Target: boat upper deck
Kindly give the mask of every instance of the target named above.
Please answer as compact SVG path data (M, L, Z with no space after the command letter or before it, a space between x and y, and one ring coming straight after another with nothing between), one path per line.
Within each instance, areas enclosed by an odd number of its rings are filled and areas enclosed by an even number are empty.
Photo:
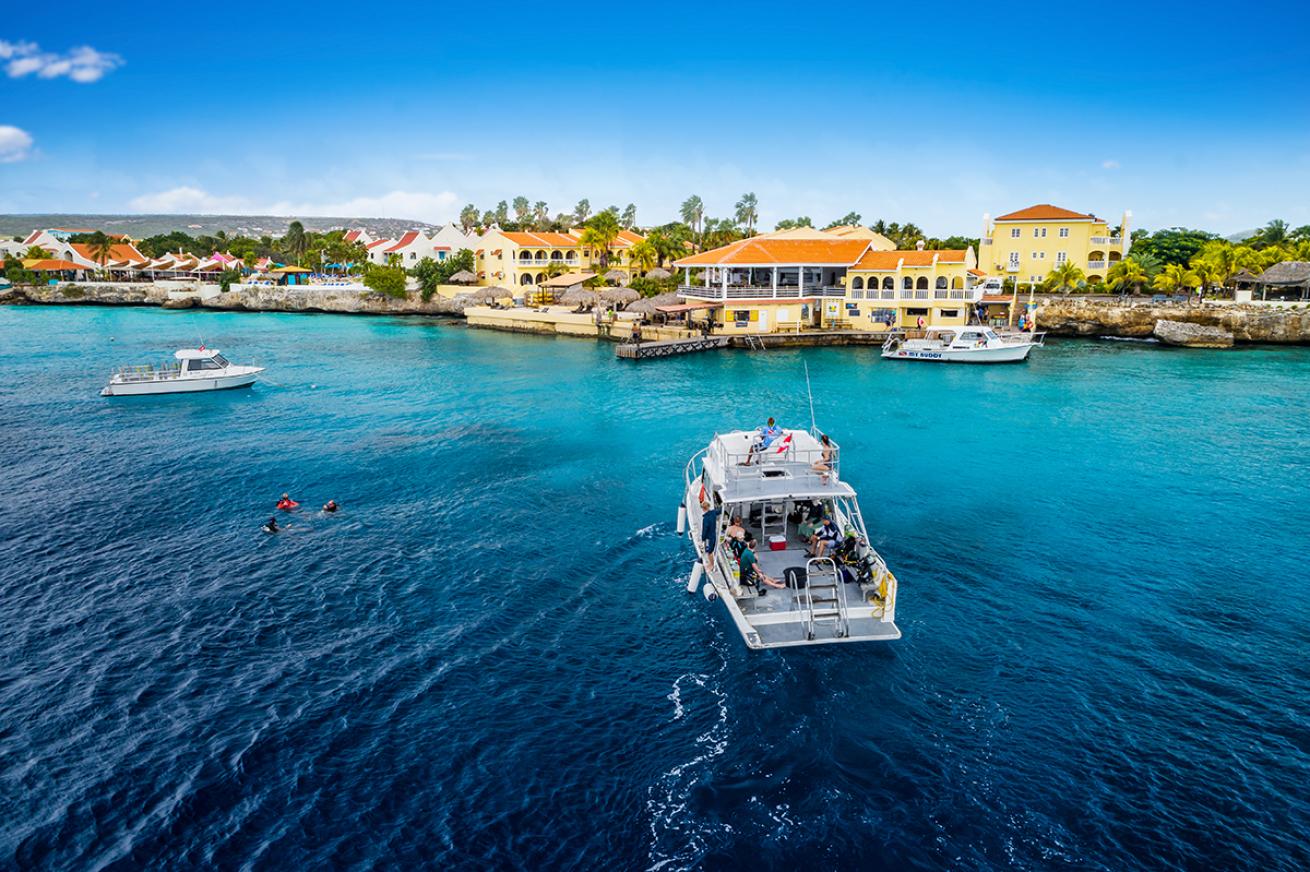
M834 441L825 446L811 433L800 430L785 430L769 444L760 446L759 431L738 431L717 435L704 454L703 468L708 483L726 504L753 501L782 499L854 497L855 491L839 479L839 448Z

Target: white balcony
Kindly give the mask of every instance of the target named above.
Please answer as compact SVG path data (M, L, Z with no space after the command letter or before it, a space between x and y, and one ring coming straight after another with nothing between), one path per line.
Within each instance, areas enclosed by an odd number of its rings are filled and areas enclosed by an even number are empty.
M1121 237L1102 237L1091 237L1090 244L1095 245L1100 245L1121 246L1123 241Z
M1011 263L1006 265L1005 270L1008 273L1018 273L1020 270L1020 265L1015 263Z
M677 292L679 296L701 300L716 301L745 300L791 300L821 297L846 297L846 290L840 287L805 287L803 291L797 286L737 286L731 285L725 288L719 284L709 286L680 286Z
M1105 269L1107 265L1107 261L1103 260L1089 260L1087 264L1088 269Z
M980 244L983 246L989 246L993 244L993 239L989 237L984 237L980 239Z

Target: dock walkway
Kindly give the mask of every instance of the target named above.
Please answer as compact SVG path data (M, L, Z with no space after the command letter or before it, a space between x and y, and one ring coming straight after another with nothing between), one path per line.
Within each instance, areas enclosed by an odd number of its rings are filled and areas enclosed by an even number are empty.
M617 345L616 354L619 359L641 360L659 358L723 348L729 346L729 338L724 336L643 342L639 343L628 342Z

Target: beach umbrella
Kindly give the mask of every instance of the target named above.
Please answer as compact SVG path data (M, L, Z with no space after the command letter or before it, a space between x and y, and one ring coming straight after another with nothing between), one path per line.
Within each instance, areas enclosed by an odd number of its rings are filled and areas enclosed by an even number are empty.
M605 281L621 282L626 279L626 273L616 269L612 269L604 274Z
M580 286L576 286L567 290L564 294L560 296L558 302L565 305L594 305L597 301L597 294Z
M466 270L462 270L455 273L449 277L449 282L457 284L469 284L477 281L477 276L471 272Z
M641 299L630 303L624 307L624 312L648 315L654 314L656 311L656 306L652 299Z
M634 301L640 299L640 294L630 288L623 287L603 289L600 293L600 298L608 302L620 303L629 303Z
M493 302L497 300L512 296L508 290L500 287L489 287L487 288L476 288L466 292L461 292L458 297L469 302Z
M656 306L670 306L682 304L684 302L675 292L665 292L648 299Z
M646 278L657 279L666 279L672 276L672 273L660 267L657 267L646 274Z

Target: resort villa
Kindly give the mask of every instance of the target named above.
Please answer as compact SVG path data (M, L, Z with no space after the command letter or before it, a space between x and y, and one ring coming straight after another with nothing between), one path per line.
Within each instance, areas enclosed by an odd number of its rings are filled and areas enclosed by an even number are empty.
M820 329L883 331L889 327L965 325L969 320L971 306L981 301L980 273L973 250L889 250L890 243L877 234L838 235L801 227L795 231L753 237L678 260L676 265L687 270L688 282L677 290L687 310L705 310L711 317L715 331L728 334L790 332Z
M1128 244L1130 212L1124 212L1120 227L1113 232L1106 221L1091 214L1080 213L1047 204L1039 204L994 218L984 214L979 256L981 268L988 273L1014 279L1021 283L1039 284L1053 267L1069 261L1077 265L1084 273L1089 283L1104 282L1109 269L1125 256Z
M402 267L409 269L425 258L441 261L463 249L472 249L476 247L476 238L463 232L457 225L450 223L442 226L430 237L419 230L408 231L398 239L366 239L367 234L363 231L351 231L346 234L347 241L356 241L365 245L369 261L378 265L385 265L393 255L398 258Z
M580 231L558 232L519 232L505 231L494 226L481 237L475 248L475 269L479 284L515 288L540 286L553 276L567 273L580 274L595 274L602 271L602 258L582 243ZM639 273L633 270L629 255L631 247L645 238L629 230L621 230L609 250L608 264L603 267L603 272L617 270L626 282Z

